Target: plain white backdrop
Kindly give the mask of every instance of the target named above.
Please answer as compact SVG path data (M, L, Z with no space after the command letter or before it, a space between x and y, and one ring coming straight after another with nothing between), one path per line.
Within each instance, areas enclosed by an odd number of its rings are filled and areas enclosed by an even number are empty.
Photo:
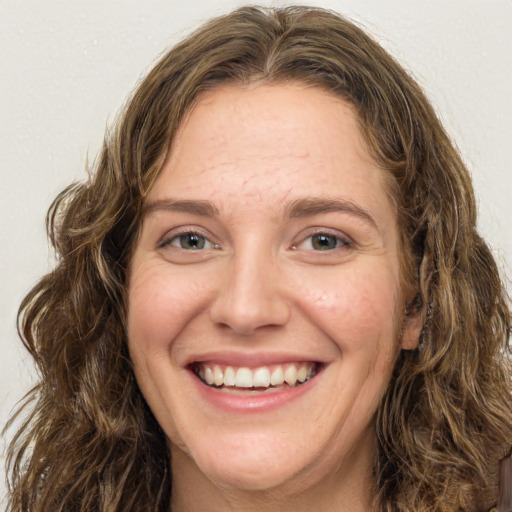
M35 281L51 268L53 259L45 237L44 219L47 208L56 194L72 181L83 179L86 156L93 160L100 146L106 124L113 120L128 93L161 53L207 18L224 13L246 2L232 0L104 1L80 0L0 0L0 223L1 233L0 268L0 427L4 424L16 403L35 381L35 373L16 333L16 314L19 303ZM295 2L332 8L361 24L410 70L426 91L472 172L480 211L479 226L497 258L504 274L512 275L512 90L512 0L311 0ZM4 495L3 474L5 438L0 444L0 507ZM264 5L284 5L290 2L260 1Z

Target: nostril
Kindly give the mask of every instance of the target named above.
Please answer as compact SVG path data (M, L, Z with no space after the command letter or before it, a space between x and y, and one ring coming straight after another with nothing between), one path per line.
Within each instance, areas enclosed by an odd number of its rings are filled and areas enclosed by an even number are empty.
M244 335L248 335L262 328L282 326L288 322L290 317L290 308L287 302L277 295L276 296L247 298L233 297L229 299L218 299L211 309L210 315L213 322L222 328L231 330L237 334Z
M210 312L212 321L219 326L227 328L240 335L248 335L263 327L286 325L290 317L290 309L284 292L285 288L279 273L277 262L272 259L267 249L261 247L261 240L254 237L244 243L240 241L240 249L223 276L219 280L219 287L212 303Z

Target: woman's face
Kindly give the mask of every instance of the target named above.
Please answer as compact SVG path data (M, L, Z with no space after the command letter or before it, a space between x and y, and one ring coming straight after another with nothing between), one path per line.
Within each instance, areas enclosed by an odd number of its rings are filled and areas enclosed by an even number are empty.
M175 478L181 473L206 478L216 486L251 490L324 484L340 473L369 476L375 451L372 418L387 386L399 347L413 347L417 331L411 320L405 321L400 286L399 249L395 210L386 190L384 172L373 162L363 144L354 111L347 103L317 88L293 85L224 86L202 96L183 123L168 158L150 194L139 241L131 264L128 325L129 347L140 389L169 440Z

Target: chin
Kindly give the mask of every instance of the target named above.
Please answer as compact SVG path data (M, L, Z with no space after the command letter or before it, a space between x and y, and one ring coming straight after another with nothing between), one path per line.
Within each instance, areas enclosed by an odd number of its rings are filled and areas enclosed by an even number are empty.
M187 457L192 469L201 473L217 487L245 491L268 491L285 486L289 483L301 478L301 474L305 473L315 457L304 450L298 449L297 443L290 440L288 436L269 432L268 434L262 433L247 432L236 435L231 434L227 440L225 436L218 437L207 435L203 438L208 441L207 447L202 443L194 443L195 449L191 451L187 450ZM182 450L171 444L171 452L174 460L176 452Z

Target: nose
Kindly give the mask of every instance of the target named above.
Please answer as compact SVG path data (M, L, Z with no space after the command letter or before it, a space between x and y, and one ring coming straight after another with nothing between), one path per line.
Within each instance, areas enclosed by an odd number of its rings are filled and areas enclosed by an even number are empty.
M279 326L285 325L290 317L290 305L285 296L276 262L271 258L253 254L249 256L245 255L235 256L221 277L221 283L211 308L210 315L213 322L218 325L228 327L234 332L241 335L249 335L264 327Z

